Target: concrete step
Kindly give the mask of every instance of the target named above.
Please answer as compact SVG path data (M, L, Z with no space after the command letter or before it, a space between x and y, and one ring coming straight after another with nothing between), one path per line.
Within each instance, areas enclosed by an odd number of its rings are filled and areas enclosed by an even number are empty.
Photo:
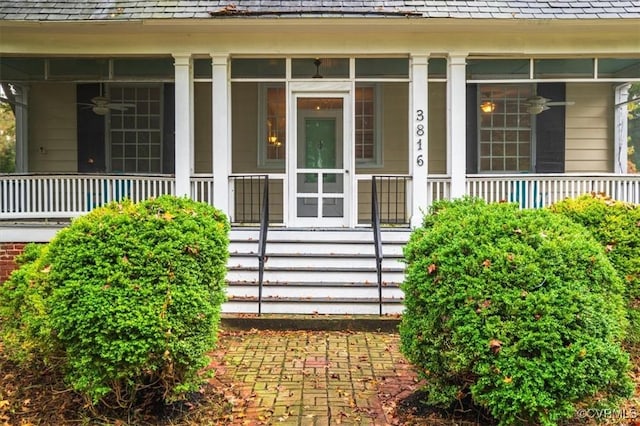
M221 327L225 330L235 331L248 330L303 330L326 331L360 331L396 333L401 320L400 315L385 315L381 316L377 314L369 315L339 315L303 314L270 314L266 313L259 316L255 314L222 314L221 319Z
M291 298L263 298L261 312L267 314L306 314L343 315L347 314L352 315L374 315L379 314L379 309L378 299L311 298L307 299ZM258 313L258 304L256 299L251 298L244 300L236 299L225 302L222 307L225 314L236 313ZM382 311L383 315L398 315L403 312L402 300L383 299Z
M325 241L332 242L340 241L365 242L373 243L373 231L369 228L343 229L310 229L306 228L302 229L290 228L270 228L267 235L267 239L268 243L275 242L296 242L294 241L315 242ZM405 244L408 240L410 234L410 230L403 228L399 229L381 230L382 243L396 243ZM233 228L230 233L230 241L253 241L257 242L259 239L259 230L255 228Z
M313 253L289 255L287 254L278 253L276 254L268 254L265 263L266 268L282 268L287 267L291 269L302 268L316 268L320 269L329 268L368 268L376 266L375 256L371 255L353 254L354 255L342 254L321 254ZM256 255L247 255L235 254L230 257L228 264L229 268L247 267L249 268L258 266L259 260ZM404 264L400 258L396 257L387 257L383 259L383 267L387 269L404 269Z
M263 285L262 294L264 298L296 298L303 299L312 297L314 298L318 297L330 299L365 299L378 297L378 285L344 286L333 285L329 286L323 285L301 285L293 283L280 284L282 285L272 284ZM240 298L258 297L259 291L259 285L231 286L227 286L227 296L229 299ZM392 286L382 286L382 293L384 298L404 300L404 295L401 289L396 285Z
M282 229L269 229L266 248L267 256L263 277L262 312L281 314L379 314L379 307L376 266L372 232L370 228L354 229ZM223 313L258 313L258 260L257 256L259 232L254 228L234 228L231 232L230 254L227 277L228 283L227 294L228 300L223 306ZM399 287L404 278L404 264L402 260L402 249L409 237L410 231L394 229L382 232L383 250L383 313L393 315L399 314L402 310L403 293Z
M267 254L300 254L311 253L342 254L351 254L374 255L374 247L373 242L361 243L363 242L310 241L305 242L295 241L269 241L266 247ZM258 250L258 243L254 241L233 241L230 245L230 252L232 255L237 254L257 254ZM386 257L392 256L399 257L403 255L403 245L399 243L385 243L383 246L383 255Z
M264 274L264 281L296 282L313 281L340 282L377 282L377 273L374 265L371 267L353 268L349 267L345 268L338 267L332 268L298 268L292 269L288 267L266 267ZM258 268L230 267L227 276L228 281L256 281L258 274ZM396 270L388 269L383 272L383 279L387 281L401 282L403 279L403 270L399 269Z

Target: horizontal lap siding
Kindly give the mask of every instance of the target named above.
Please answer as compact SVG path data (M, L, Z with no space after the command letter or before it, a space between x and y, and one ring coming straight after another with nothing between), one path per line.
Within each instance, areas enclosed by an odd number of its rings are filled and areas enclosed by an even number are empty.
M566 107L566 172L613 172L613 115L614 87L609 83L596 84L590 83L567 83L566 88L566 99L576 103Z
M35 83L30 86L29 137L29 172L77 172L77 140L76 117L76 94L75 83Z

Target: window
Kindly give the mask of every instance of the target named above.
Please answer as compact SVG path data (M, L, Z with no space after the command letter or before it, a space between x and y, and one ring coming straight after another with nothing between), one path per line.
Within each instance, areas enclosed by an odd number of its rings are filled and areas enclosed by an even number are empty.
M268 86L264 87L266 108L266 127L265 136L261 139L266 141L266 163L276 161L284 161L285 157L286 129L286 113L285 88L283 84Z
M530 84L484 84L479 86L479 120L479 172L527 172L532 170L532 144L534 128L532 116L529 112L525 101L534 95L534 86Z
M111 145L111 171L126 173L162 173L162 102L160 85L145 85L143 86L111 86L109 94L110 99L113 104L126 106L121 109L111 109L110 114L110 123L109 130Z
M376 161L376 143L375 120L375 86L358 84L355 90L355 140L354 155L357 163L370 163Z

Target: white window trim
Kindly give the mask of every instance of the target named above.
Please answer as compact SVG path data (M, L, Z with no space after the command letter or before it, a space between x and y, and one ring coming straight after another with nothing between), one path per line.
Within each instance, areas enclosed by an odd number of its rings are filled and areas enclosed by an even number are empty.
M355 97L355 85L370 87L374 87L374 122L373 126L374 134L374 158L370 160L359 159L355 158L355 164L357 168L381 168L384 166L382 157L383 151L382 147L383 141L382 135L383 133L383 122L382 118L384 101L381 89L382 83L378 81L369 83L361 82L356 82L354 86L354 103L356 102ZM354 125L355 127L355 110L353 114ZM353 146L354 155L355 153L355 146Z
M271 82L258 82L258 118L257 141L258 147L257 151L258 155L257 163L257 167L263 169L269 169L280 170L284 169L289 140L289 134L286 135L285 145L284 149L285 157L277 160L269 160L267 157L267 141L268 137L267 130L264 125L267 119L267 90L270 88L283 88L287 91L287 85L280 82L269 81ZM288 96L285 92L285 103ZM285 117L286 115L286 105L285 107Z

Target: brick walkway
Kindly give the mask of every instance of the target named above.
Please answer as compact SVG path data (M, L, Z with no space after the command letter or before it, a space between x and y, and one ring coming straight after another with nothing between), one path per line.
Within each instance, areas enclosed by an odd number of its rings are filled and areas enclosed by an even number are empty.
M395 425L392 414L397 402L416 388L415 375L398 350L399 338L397 334L365 332L251 331L236 333L225 333L220 337L219 348L213 355L213 366L217 372L213 381L227 391L227 397L233 399L234 408L230 423L240 425L270 425L274 424L306 426L311 425Z

